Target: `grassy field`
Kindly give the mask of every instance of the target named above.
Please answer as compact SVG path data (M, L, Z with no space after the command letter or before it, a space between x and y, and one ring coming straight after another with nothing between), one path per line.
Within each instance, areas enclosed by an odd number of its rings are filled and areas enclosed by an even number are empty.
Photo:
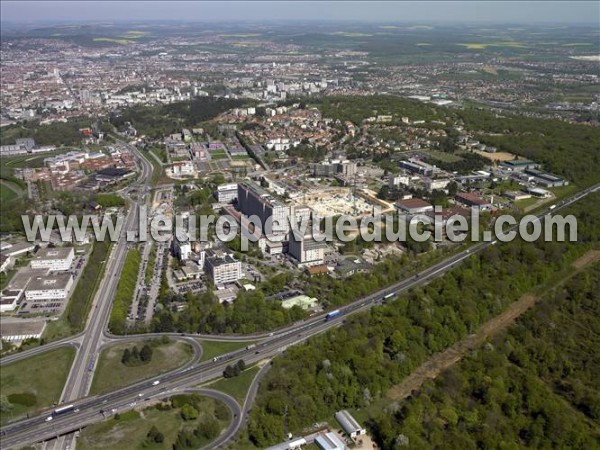
M210 152L211 158L212 160L216 160L227 159L227 156L225 151L223 150L218 150Z
M11 201L23 194L23 190L17 185L9 181L4 180L0 180L0 202L5 203Z
M13 406L7 411L0 412L0 423L3 425L9 421L16 420L32 414L39 410L47 408L58 402L75 354L75 350L69 347L54 350L4 366L0 372L0 381L2 397L6 396ZM20 400L11 396L15 394L29 394L29 402L21 400L24 404L16 403Z
M252 342L242 342L220 341L215 341L199 340L203 351L201 361L205 361L213 358L216 356L233 351L240 349L252 344Z
M459 161L462 159L460 156L453 154L438 151L434 150L427 150L422 152L423 153L428 155L432 158L440 161L445 162L451 163Z
M106 449L172 449L180 430L184 429L191 430L201 426L206 421L217 417L218 423L221 430L225 428L231 418L229 412L224 405L210 398L195 396L194 406L199 412L199 416L196 420L183 421L181 417L181 408L176 408L165 410L159 410L155 407L149 407L139 412L133 411L122 414L118 420L111 418L103 422L90 425L83 430L77 443L77 450ZM164 440L161 444L146 442L146 435L153 425L164 435ZM194 448L198 448L208 443L209 439L203 437L194 443Z
M533 205L541 199L537 197L530 197L532 198L528 198L520 200L515 201L514 203L517 208L522 211L525 211L525 209Z
M253 380L260 369L258 366L254 366L243 371L239 376L227 379L225 378L219 380L209 385L208 387L225 393L236 399L240 405L243 405L245 399L250 385Z
M192 348L188 343L172 341L172 342L155 346L152 359L149 363L137 366L125 366L121 361L123 351L127 348L131 349L136 345L140 350L144 343L134 344L130 343L113 345L103 351L100 356L91 388L90 394L99 394L123 387L144 379L151 378L180 367L190 360L193 354Z

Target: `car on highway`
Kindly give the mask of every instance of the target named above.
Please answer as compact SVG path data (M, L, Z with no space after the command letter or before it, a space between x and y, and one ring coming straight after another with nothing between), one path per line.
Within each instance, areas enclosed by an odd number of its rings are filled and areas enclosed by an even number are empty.
M154 386L158 385L159 383L160 385L160 380L156 380L151 384ZM141 397L141 394L140 395Z

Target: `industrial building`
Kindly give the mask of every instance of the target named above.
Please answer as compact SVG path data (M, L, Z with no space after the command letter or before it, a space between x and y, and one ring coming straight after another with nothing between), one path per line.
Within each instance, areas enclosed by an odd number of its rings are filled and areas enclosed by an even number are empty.
M338 437L336 433L332 432L329 432L325 434L321 434L315 438L315 444L322 450L346 450L347 448L346 444Z
M276 445L266 448L266 450L299 450L302 446L307 444L306 438L294 438Z
M54 274L49 274L43 277L36 277L30 280L25 291L25 297L27 301L34 302L44 302L47 300L63 300L67 298L73 285L73 276L69 273L58 273Z
M342 427L343 430L353 439L360 435L366 434L366 430L361 426L347 410L341 410L335 414L335 417Z
M456 202L471 208L476 208L483 211L492 209L492 203L476 193L470 192L466 192L464 193L458 193L455 198Z
M49 247L38 250L31 261L31 268L36 269L48 269L54 271L67 271L71 266L74 259L74 249L71 247L61 247L51 248Z
M431 210L433 210L433 206L428 202L420 198L412 198L408 199L398 200L395 205L397 210L400 212L408 214L421 214Z
M518 171L522 172L528 169L537 169L539 166L539 164L527 159L520 159L516 160L503 161L500 165L500 167L504 168L511 171Z

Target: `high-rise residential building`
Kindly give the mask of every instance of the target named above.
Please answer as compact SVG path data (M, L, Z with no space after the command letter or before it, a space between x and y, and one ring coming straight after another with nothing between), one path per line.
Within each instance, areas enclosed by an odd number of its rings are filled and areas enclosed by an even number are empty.
M327 243L315 241L313 237L309 235L307 235L300 239L296 239L292 232L290 233L289 246L289 253L297 262L300 268L324 264L325 251L327 248Z
M241 213L250 216L256 215L261 220L263 234L268 235L275 235L286 234L289 229L288 219L289 213L289 207L282 202L275 198L268 192L254 183L249 181L238 184L238 206ZM269 220L272 220L271 230L266 229L266 225Z
M207 272L216 286L232 283L242 278L241 262L234 259L232 255L226 253L213 250L207 250L207 255L205 261L205 267Z

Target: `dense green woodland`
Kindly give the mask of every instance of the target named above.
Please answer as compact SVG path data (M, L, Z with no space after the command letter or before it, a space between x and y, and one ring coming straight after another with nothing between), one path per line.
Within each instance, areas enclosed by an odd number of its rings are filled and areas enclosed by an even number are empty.
M475 351L459 364L434 381L429 381L412 397L400 404L395 404L372 419L371 425L377 441L385 448L459 448L463 449L494 448L515 449L524 448L600 448L600 354L600 264L577 275L555 291L543 297L539 304L502 335Z
M308 344L289 348L285 356L273 360L273 367L261 384L260 393L251 415L246 438L261 448L284 438L284 411L288 410L287 422L291 432L298 432L315 421L332 420L334 412L342 408L363 408L385 396L388 389L399 382L434 353L442 351L460 339L476 331L481 324L498 314L525 293L544 283L552 282L579 256L600 241L600 194L594 194L572 206L569 212L575 214L579 221L577 243L514 242L490 247L481 254L473 255L467 262L426 286L415 289L384 306L374 308L367 313L349 317L344 326L312 339Z
M250 102L241 100L209 97L197 97L190 101L157 106L139 106L126 109L111 118L111 123L120 130L125 130L127 121L137 130L139 134L162 140L165 135L179 131L183 128L191 128L205 121L209 120L230 109L238 107Z

